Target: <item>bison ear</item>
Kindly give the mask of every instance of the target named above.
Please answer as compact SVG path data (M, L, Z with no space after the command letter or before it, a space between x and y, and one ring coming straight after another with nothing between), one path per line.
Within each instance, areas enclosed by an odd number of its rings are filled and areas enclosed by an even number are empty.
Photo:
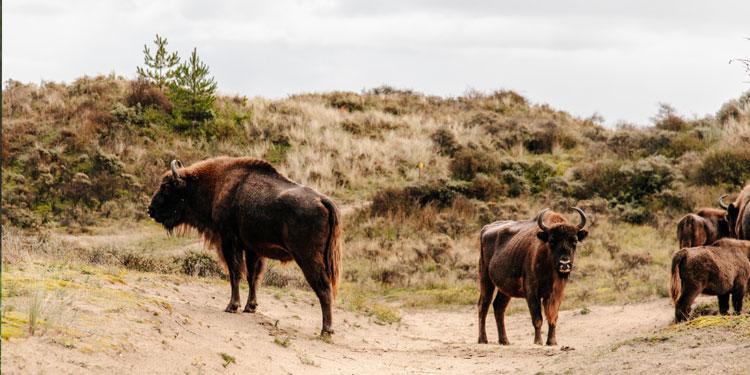
M543 242L548 242L549 236L547 232L543 231L540 231L536 233L537 237L537 238Z
M587 230L583 229L582 229L578 231L577 234L578 241L583 241L588 235L589 234Z

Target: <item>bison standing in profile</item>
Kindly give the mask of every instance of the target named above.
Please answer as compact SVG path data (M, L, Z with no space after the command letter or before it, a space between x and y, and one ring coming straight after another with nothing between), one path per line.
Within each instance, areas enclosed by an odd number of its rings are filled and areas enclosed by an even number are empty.
M542 308L543 306L549 327L546 345L556 345L556 335L555 331L559 308L562 301L564 289L572 268L578 242L584 240L588 234L584 227L586 223L586 216L582 210L575 208L581 219L579 225L571 225L559 214L545 209L538 214L536 220L522 221L500 221L484 226L480 235L479 285L480 293L478 304L479 330L478 343L487 343L485 324L490 303L492 302L500 344L505 345L509 344L504 325L504 313L512 297L525 298L529 308L535 332L534 343L541 345ZM493 295L497 287L498 291L493 303Z
M722 201L720 203L727 212L727 219L730 231L735 238L746 240L750 240L750 184L748 184L740 193L733 203L726 205Z
M681 218L677 226L677 235L680 248L693 247L708 245L722 238L731 236L726 210L710 208L703 208L695 213L688 214ZM723 204L724 195L718 199L721 206Z
M254 312L257 306L256 289L264 269L265 258L296 262L320 301L323 321L321 335L332 334L332 304L335 299L340 266L340 232L339 215L335 204L327 197L310 188L298 184L279 174L272 165L262 160L245 157L239 158L219 157L199 162L184 169L177 159L171 162L171 170L165 173L148 209L148 214L168 230L182 225L197 228L209 245L215 248L228 270L231 289L231 297L225 311L234 312L240 307L239 284L244 272L249 284L249 293L244 312Z
M742 304L750 279L750 241L745 241L727 238L718 241L709 246L705 246L681 249L673 255L671 270L671 295L675 308L675 322L685 321L689 317L692 303L700 293L718 296L719 309L721 314L728 314L730 293L735 312L739 314L742 309Z

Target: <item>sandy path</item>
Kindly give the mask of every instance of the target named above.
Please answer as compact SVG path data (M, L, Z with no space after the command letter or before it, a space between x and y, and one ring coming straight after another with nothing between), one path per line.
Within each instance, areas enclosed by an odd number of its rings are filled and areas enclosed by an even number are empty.
M402 323L380 326L366 316L338 308L334 314L336 333L331 344L319 339L320 312L313 294L305 291L282 291L266 288L261 291L257 314L229 314L222 311L228 297L228 287L224 283L197 279L174 280L156 275L146 276L128 275L125 285L110 286L148 298L168 301L170 308L145 307L109 310L108 306L82 305L101 320L93 322L88 331L103 347L85 351L56 344L57 339L41 336L4 343L2 350L3 373L78 373L87 371L97 373L147 372L160 373L255 373L304 374L313 373L510 373L563 372L588 361L602 361L600 354L609 352L615 343L669 325L673 312L667 300L622 306L594 306L586 315L576 311L563 311L559 317L558 340L560 346L544 347L532 345L532 329L527 312L507 317L508 336L513 345L502 347L496 344L476 345L476 312L472 306L439 310L404 310ZM498 339L491 313L487 327L490 341ZM226 364L220 353L229 354L236 362Z

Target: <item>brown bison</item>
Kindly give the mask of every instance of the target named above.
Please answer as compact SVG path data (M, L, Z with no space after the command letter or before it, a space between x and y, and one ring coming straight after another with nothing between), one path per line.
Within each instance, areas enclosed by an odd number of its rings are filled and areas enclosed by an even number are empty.
M505 345L509 344L504 325L504 313L511 297L526 298L535 332L534 343L541 345L542 307L544 308L549 328L546 345L556 345L555 329L560 305L567 280L572 269L577 244L586 238L589 233L585 230L586 216L582 210L575 208L581 219L578 225L570 225L564 217L557 213L544 210L537 215L536 220L522 221L499 221L486 225L482 230L480 236L479 284L480 292L478 303L479 332L478 343L487 343L485 324L490 302L493 306L500 344ZM493 294L497 287L498 291L493 303Z
M680 248L694 247L708 245L724 237L730 237L730 231L727 219L727 211L713 208L703 208L695 213L688 214L681 218L677 226L677 235ZM722 196L718 201L722 204L722 199L726 196Z
M730 231L735 238L746 240L750 240L750 184L748 184L740 193L733 203L726 205L721 200L720 204L727 212L727 219Z
M171 162L171 171L164 173L159 189L155 192L148 210L149 215L169 231L178 226L189 226L198 230L210 246L215 248L228 271L231 288L231 297L225 312L234 312L240 307L239 284L244 272L249 284L249 293L244 312L254 312L257 306L256 294L257 284L264 270L265 258L275 259L284 262L294 260L300 267L307 281L315 292L321 304L323 319L321 335L332 334L332 304L336 295L340 264L340 232L339 215L335 204L327 197L310 188L298 184L283 176L267 161L246 157L237 158L216 157L185 167L177 160Z
M743 298L750 280L750 241L746 241L724 238L709 246L705 246L681 249L673 255L671 270L671 295L675 308L675 322L685 321L689 317L692 303L700 293L718 296L719 309L721 314L727 314L729 307L729 298L731 293L733 308L738 315L741 311Z

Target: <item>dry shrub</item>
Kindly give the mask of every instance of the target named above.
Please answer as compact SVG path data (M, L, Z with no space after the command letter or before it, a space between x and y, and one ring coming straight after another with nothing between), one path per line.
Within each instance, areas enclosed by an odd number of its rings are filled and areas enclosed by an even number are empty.
M551 153L554 146L560 141L560 132L559 125L553 122L547 122L536 125L534 128L524 140L524 147L531 153L536 154Z
M462 148L453 132L446 128L441 128L432 133L430 138L436 146L440 154L446 156L453 156Z
M166 95L156 86L142 79L138 79L130 83L130 90L125 99L127 106L134 107L139 105L144 108L147 107L152 107L159 108L166 112L171 112L173 107L172 103Z
M180 272L188 275L202 277L219 277L224 275L224 270L209 253L203 252L189 251L181 256L176 257L175 262Z

